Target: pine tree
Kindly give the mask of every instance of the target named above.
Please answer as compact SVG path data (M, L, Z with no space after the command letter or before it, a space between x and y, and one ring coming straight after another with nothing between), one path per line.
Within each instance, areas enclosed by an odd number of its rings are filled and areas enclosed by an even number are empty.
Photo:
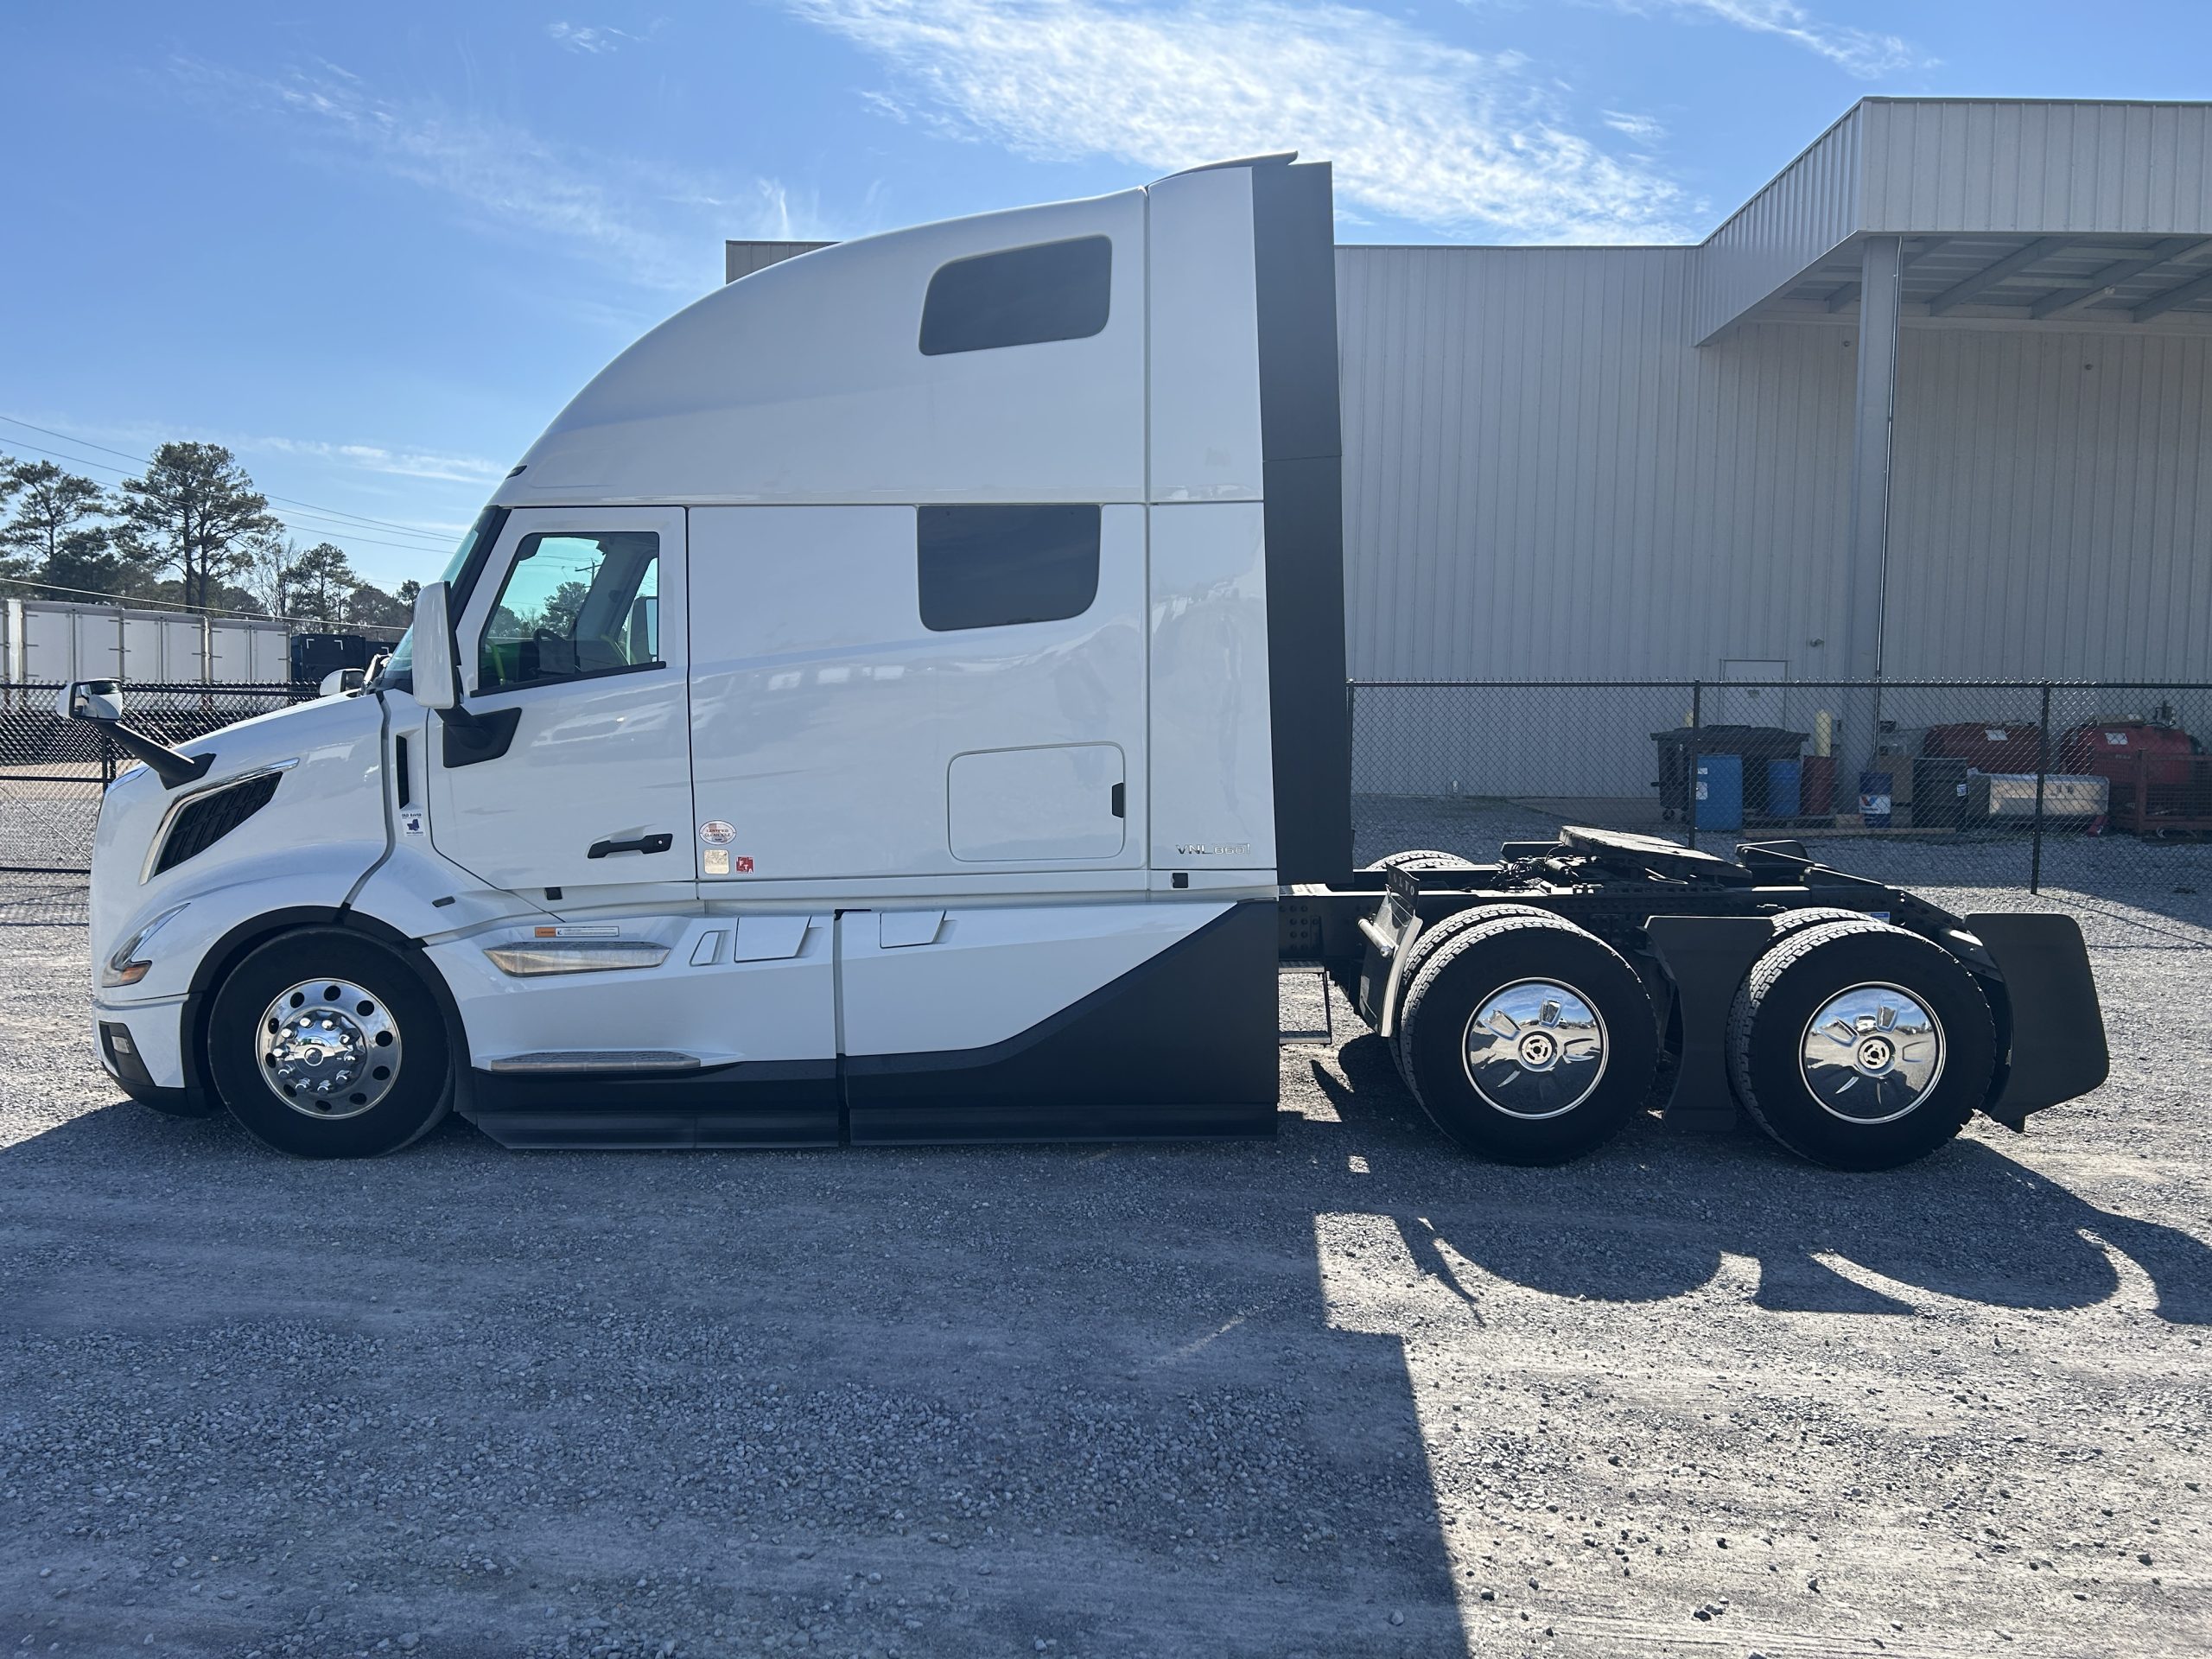
M346 601L359 582L344 550L327 542L317 544L299 556L289 577L288 594L294 616L334 625L343 618Z
M68 474L52 461L6 461L0 475L0 501L13 501L14 511L0 529L0 575L25 579L49 587L104 594L121 592L124 567L111 548L112 531L100 521L116 510L105 492L92 480Z
M281 531L281 524L230 451L219 445L188 442L163 443L156 449L144 476L122 483L124 522L116 539L126 559L147 573L174 571L179 579L183 605L191 609L207 609L222 586L247 565L257 540Z

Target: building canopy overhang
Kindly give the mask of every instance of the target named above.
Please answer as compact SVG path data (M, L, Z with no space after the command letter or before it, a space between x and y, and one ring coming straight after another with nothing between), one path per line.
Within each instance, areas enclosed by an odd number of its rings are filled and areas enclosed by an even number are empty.
M1854 106L1698 248L1696 340L1709 344L1750 320L1821 321L1859 311L1869 242L1895 245L1898 318L2212 331L2212 105L1870 99Z

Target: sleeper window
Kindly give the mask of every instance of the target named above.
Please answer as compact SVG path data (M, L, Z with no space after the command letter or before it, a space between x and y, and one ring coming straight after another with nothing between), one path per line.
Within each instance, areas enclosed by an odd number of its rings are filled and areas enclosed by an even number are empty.
M1096 505L1001 505L925 506L918 509L918 558L920 614L926 629L944 632L1064 620L1082 614L1096 599L1099 574L1100 510Z
M640 531L563 531L526 536L518 546L484 632L479 659L479 690L493 690L656 665L658 661L658 534Z
M927 289L920 331L920 351L926 355L940 355L1088 337L1102 332L1109 320L1112 243L1103 236L1093 236L1004 251L953 261L937 270Z

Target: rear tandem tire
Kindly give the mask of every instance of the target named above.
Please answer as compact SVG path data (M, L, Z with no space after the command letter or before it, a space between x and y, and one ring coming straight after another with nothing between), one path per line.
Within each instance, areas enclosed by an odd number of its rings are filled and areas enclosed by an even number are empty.
M1986 1097L1996 1061L1995 1023L1974 977L1948 950L1918 935L1884 923L1859 918L1806 927L1776 943L1756 963L1737 995L1727 1030L1730 1071L1737 1096L1752 1118L1780 1143L1808 1160L1840 1169L1867 1171L1895 1167L1923 1158L1954 1138Z
M1406 849L1391 854L1362 868L1364 872L1370 873L1402 869L1411 871L1468 869L1476 868L1474 861L1459 855L1437 849Z
M255 948L229 975L216 993L208 1020L207 1058L216 1092L253 1138L275 1150L308 1158L370 1158L397 1151L425 1135L448 1111L454 1094L450 1046L441 1009L416 971L396 952L354 931L315 927L283 935ZM311 1027L282 1057L270 1058L283 1023L303 1018ZM294 1079L290 1096L280 1091L287 1076Z
M1531 906L1504 903L1478 906L1446 918L1418 934L1399 976L1400 1006L1390 1043L1393 1060L1409 1089L1413 1086L1404 1039L1406 1026L1403 1009L1422 969L1437 952L1469 929L1505 916L1522 916L1549 920L1557 919L1553 913Z
M1399 1024L1408 1084L1429 1116L1461 1146L1494 1160L1517 1165L1554 1165L1588 1153L1617 1134L1649 1096L1657 1061L1658 1040L1652 1001L1636 972L1618 952L1590 933L1551 914L1509 914L1484 920L1453 937L1427 961L1405 999Z
M1836 906L1808 906L1803 908L1784 911L1773 917L1773 939L1777 941L1802 929L1834 922L1857 922L1872 919L1865 912Z

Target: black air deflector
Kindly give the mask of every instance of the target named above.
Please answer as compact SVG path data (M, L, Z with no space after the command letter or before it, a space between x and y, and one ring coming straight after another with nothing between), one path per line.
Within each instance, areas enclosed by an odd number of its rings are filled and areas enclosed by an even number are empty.
M1339 387L1331 168L1325 163L1252 166L1277 878L1281 884L1341 881L1351 870L1351 738L1346 698Z
M185 802L177 812L162 847L153 874L162 874L195 856L232 831L269 803L278 786L279 774L272 771L207 791Z

